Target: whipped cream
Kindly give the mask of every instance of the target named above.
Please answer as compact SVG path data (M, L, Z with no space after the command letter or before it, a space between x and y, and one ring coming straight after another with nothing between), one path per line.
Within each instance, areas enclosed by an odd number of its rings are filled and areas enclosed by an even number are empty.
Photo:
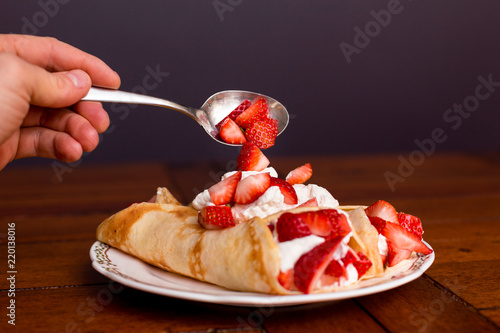
M300 238L296 238L292 240L283 242L277 242L279 249L280 253L280 257L281 271L285 272L290 269L294 268L294 266L298 259L304 254L310 251L315 247L325 241L325 239L321 237L314 235L310 235L305 237Z
M388 249L386 237L381 234L379 234L378 237L378 244L379 254L385 257L386 255L387 257Z
M315 197L320 207L335 208L339 206L339 202L323 187L313 184L303 185L305 184L297 184L293 186L296 192L299 202L295 205L288 205L284 203L284 197L281 193L280 189L276 186L272 186L267 189L265 193L252 203L246 205L236 204L232 207L233 217L237 223L250 219L256 216L263 218L278 212L294 208ZM214 205L210 197L208 188L195 197L191 205L196 209L200 210L209 205ZM261 171L242 171L242 179L254 174L263 173L269 173L271 177L279 177L276 171L273 167L269 167ZM222 180L233 175L236 171L226 172L222 177Z

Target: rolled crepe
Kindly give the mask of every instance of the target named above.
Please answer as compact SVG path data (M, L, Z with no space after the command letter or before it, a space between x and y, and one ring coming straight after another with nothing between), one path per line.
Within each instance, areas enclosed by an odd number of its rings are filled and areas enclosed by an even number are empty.
M190 207L172 204L139 203L122 210L101 223L97 230L97 239L134 256L148 263L166 270L235 290L279 294L288 294L292 293L281 286L277 279L280 268L280 256L278 247L266 222L258 217L230 228L219 230L206 230L198 224L198 211Z
M155 203L146 202L134 204L103 221L97 229L97 239L111 246L121 250L159 268L234 290L287 295L301 292L287 290L277 281L280 270L280 250L268 225L286 211L275 214L264 219L257 217L230 228L215 230L207 230L198 223L198 211L190 206L181 206L166 188L158 188ZM366 248L353 225L353 235L351 239L355 246L354 250L366 252ZM294 213L323 209L320 207L300 207L288 211ZM331 286L313 292L326 292L340 288Z

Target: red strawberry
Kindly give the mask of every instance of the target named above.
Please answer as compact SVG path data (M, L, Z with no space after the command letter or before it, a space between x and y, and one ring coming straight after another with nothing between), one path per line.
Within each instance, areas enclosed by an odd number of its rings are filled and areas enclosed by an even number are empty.
M243 144L241 150L237 159L237 169L243 171L261 171L267 167L271 163L268 159L261 151L253 142L248 142Z
M389 267L392 267L396 265L402 261L407 259L411 256L412 252L411 250L407 250L398 248L393 245L392 242L387 242L388 247L388 251L387 255L386 262Z
M268 107L267 102L264 97L259 99L239 115L235 120L238 125L245 129L249 127L254 122L269 117L269 111Z
M260 174L251 175L244 178L238 183L234 197L234 201L239 204L248 204L253 202L259 198L270 186L270 177L269 173L258 173Z
M221 126L224 121L224 120L228 119L228 118L233 120L233 121L245 110L251 105L251 101L247 99L248 100L245 100L238 106L227 116L215 126L217 130L221 131L220 130Z
M233 199L236 188L238 183L241 179L242 175L242 171L237 171L237 172L216 184L212 186L208 189L212 202L216 205L224 205L230 203Z
M310 229L308 225L301 219L294 214L290 213L283 213L278 219L276 223L276 230L278 237L278 242L283 242L295 239L296 238L301 238L312 234Z
M278 134L278 129L277 120L269 118L267 118L256 121L249 125L245 132L246 139L253 142L261 149L266 149L271 147L275 144L275 140Z
M207 229L220 229L235 226L235 224L231 209L229 206L205 206L200 212L198 216L198 221L200 225Z
M361 252L357 253L359 259L353 263L353 264L356 269L358 273L358 279L362 277L368 270L372 266L372 262L370 261L368 257Z
M312 167L310 163L307 163L289 172L287 176L285 178L286 181L293 185L297 184L301 184L307 181L312 175Z
M333 254L341 242L342 238L338 237L325 241L300 257L294 266L294 282L296 287L303 293L311 293L316 287L324 272L331 260Z
M403 213L398 213L398 220L400 225L408 231L414 234L421 239L422 239L423 230L421 221L419 218L409 214Z
M290 290L293 288L293 278L294 274L293 273L293 269L290 269L285 272L280 271L280 272L278 276L278 281L285 289Z
M365 209L365 212L368 217L379 217L389 222L398 223L398 218L397 213L395 209L391 204L383 200L379 200L374 203Z
M329 218L324 212L320 211L312 211L310 212L306 212L295 214L300 218L308 225L310 229L313 234L322 237L326 237L330 235L332 230L332 226Z
M328 265L324 272L324 274L332 276L338 278L345 276L346 273L344 264L340 261L334 260L332 260Z
M387 241L392 243L393 246L400 249L409 250L421 253L426 255L434 252L424 244L417 236L410 232L405 229L398 224L392 223L387 223L382 231L382 235L386 237Z
M318 205L318 203L316 197L313 198L299 205L298 207L317 207Z
M369 217L369 219L371 223L377 230L379 234L381 234L386 225L387 221L379 217Z
M270 186L278 186L280 190L284 197L284 203L290 205L296 205L298 202L298 200L296 192L292 185L291 185L287 182L281 179L273 177L271 177L271 181Z
M220 135L221 139L227 143L234 144L241 144L247 141L245 135L241 130L239 126L231 119L227 118L222 122L219 135Z
M324 209L324 210L305 212L296 214L307 223L313 234L327 238L344 237L352 230L345 215L340 213L334 209Z

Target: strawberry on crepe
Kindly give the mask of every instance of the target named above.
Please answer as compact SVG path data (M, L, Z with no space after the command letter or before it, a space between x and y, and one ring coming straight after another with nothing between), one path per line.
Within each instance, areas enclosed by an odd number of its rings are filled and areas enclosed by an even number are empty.
M231 207L234 219L236 223L248 220L256 216L263 218L278 212L302 206L316 206L334 208L339 205L338 201L324 188L314 184L304 184L312 175L312 166L308 163L289 172L285 180L279 177L275 169L269 166L270 162L254 142L248 142L243 144L237 160L237 170L229 172L222 176L221 181L197 195L190 205L200 211L206 206L215 205L227 205ZM227 182L232 179L238 174L237 184L233 181ZM219 200L220 196L227 200Z
M362 240L362 244L366 246L366 252L373 265L367 273L367 277L379 276L383 274L387 268L395 267L402 262L415 259L416 253L427 255L433 252L422 240L423 229L420 219L412 215L399 212L389 203L383 200L379 200L367 207L351 207L348 213L353 226ZM361 245L353 241L351 247L361 249Z

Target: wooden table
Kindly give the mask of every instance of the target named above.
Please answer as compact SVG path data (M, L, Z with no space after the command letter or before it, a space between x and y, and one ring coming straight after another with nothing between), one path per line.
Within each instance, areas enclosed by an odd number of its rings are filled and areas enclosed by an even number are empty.
M14 327L8 323L10 301L15 301L15 327L20 332L266 332L478 332L499 332L500 321L500 156L493 154L435 154L428 156L412 153L399 155L271 158L272 164L282 176L295 167L306 162L312 162L314 173L311 181L327 188L343 204L369 204L378 199L387 199L399 210L414 214L422 218L425 230L424 239L435 248L436 260L426 274L407 285L378 294L336 302L276 308L249 308L199 303L150 294L119 285L99 274L90 266L89 251L97 225L108 216L134 202L147 200L154 194L157 186L166 186L184 203L189 202L198 191L210 185L222 172L231 168L232 163L206 163L179 165L155 163L104 165L57 165L57 173L52 166L33 168L8 168L0 173L1 307L1 332L11 332ZM15 268L8 268L8 237L15 232ZM10 281L15 289L15 296L9 293Z

